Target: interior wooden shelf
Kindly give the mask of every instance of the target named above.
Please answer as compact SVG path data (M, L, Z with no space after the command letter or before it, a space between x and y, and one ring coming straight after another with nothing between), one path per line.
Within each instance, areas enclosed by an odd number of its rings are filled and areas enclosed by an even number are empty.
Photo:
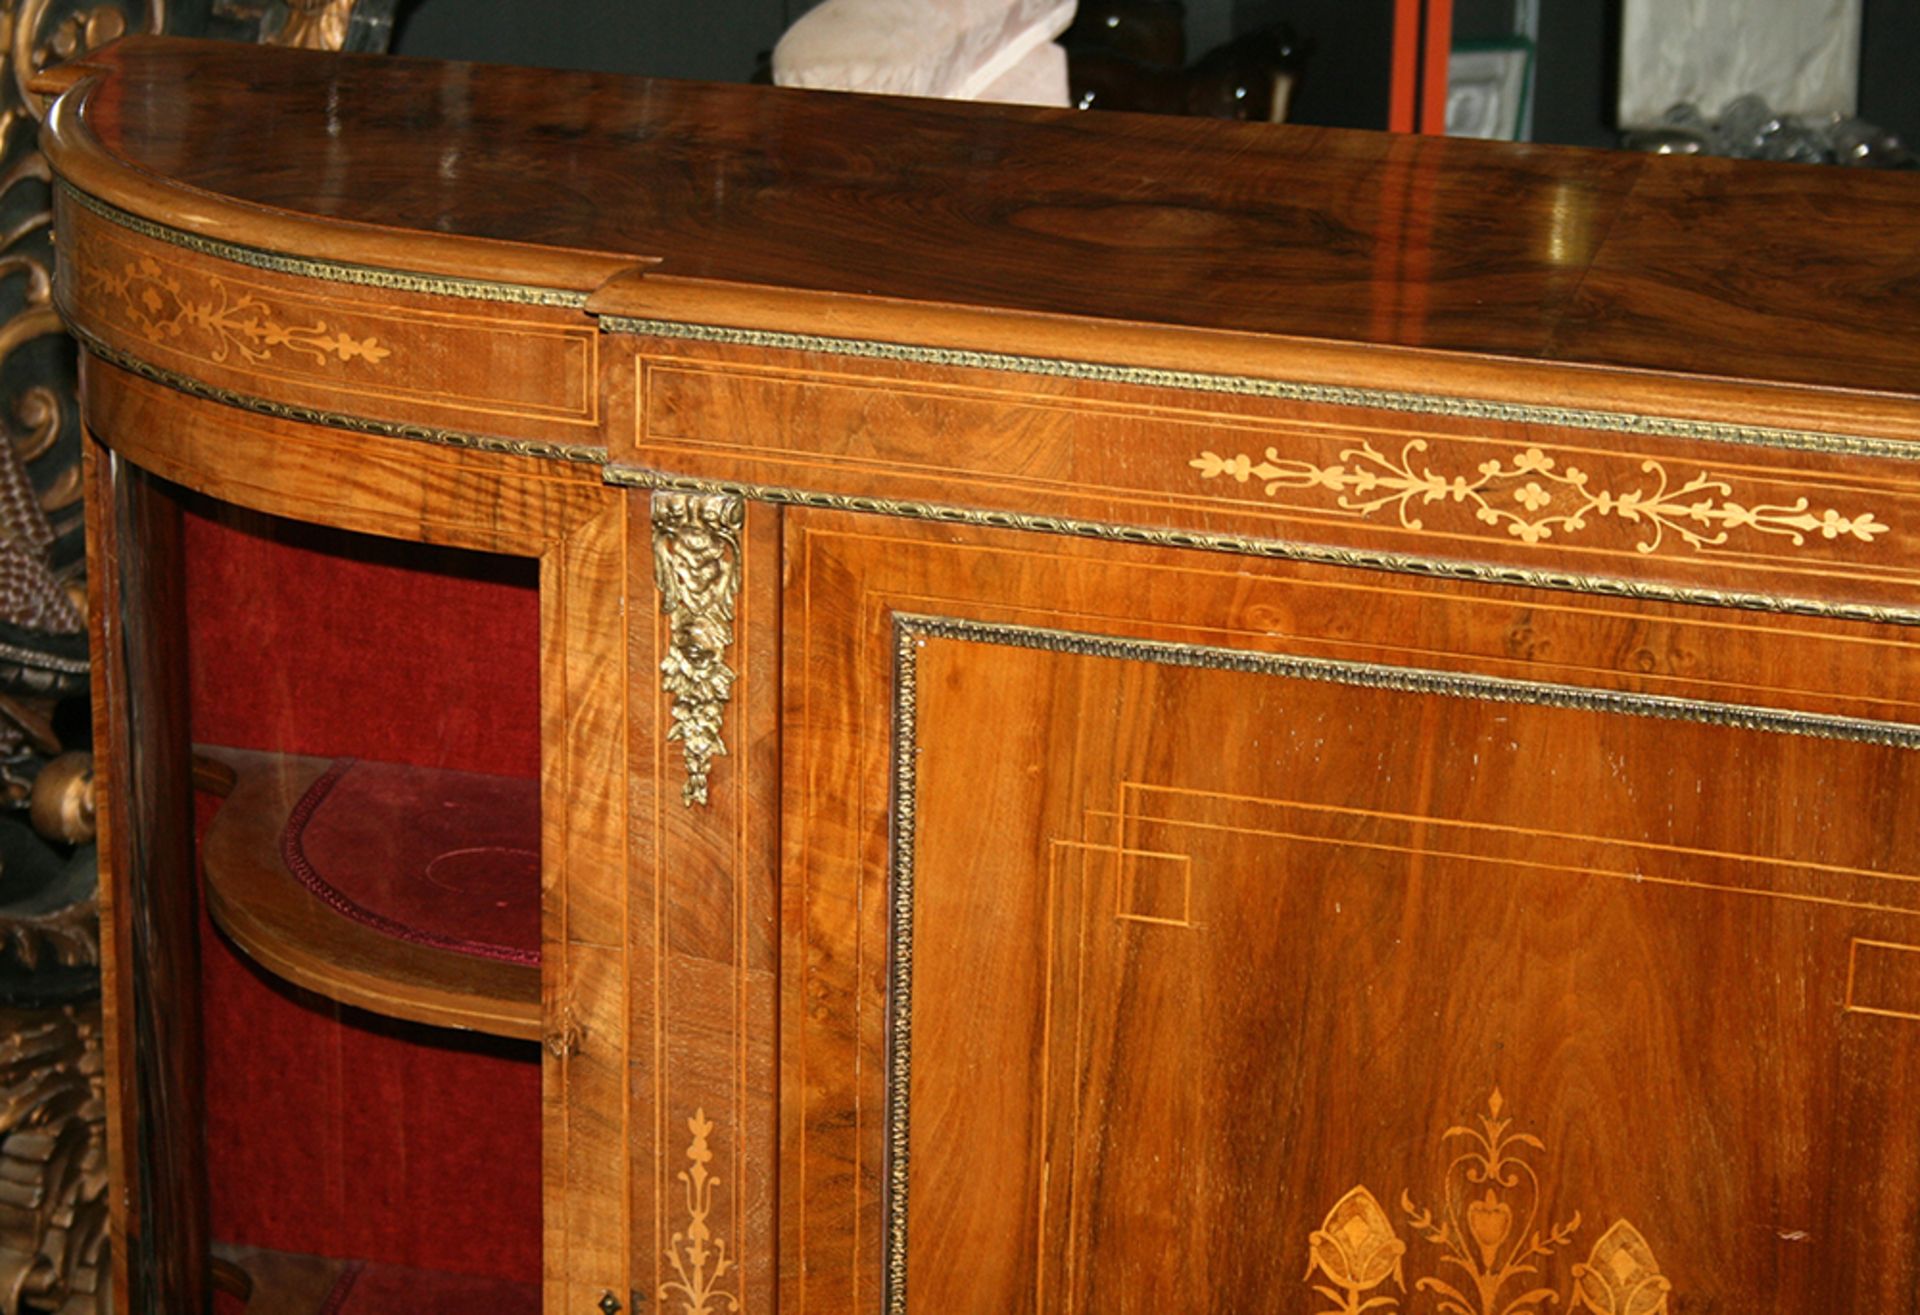
M456 1312L484 1312L488 1315L538 1315L541 1299L538 1285L238 1246L214 1246L216 1285L244 1301L246 1315L452 1315Z
M227 795L204 838L202 852L207 906L212 919L245 953L279 977L341 1003L402 1019L523 1039L542 1035L538 954L538 783L457 772L201 746L198 780Z

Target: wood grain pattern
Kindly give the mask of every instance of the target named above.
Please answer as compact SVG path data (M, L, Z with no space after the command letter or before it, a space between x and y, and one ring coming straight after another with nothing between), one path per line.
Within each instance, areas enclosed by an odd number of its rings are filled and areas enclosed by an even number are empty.
M130 460L164 478L237 506L356 531L487 551L538 557L605 506L611 497L591 467L529 458L497 459L457 448L361 435L249 413L202 401L94 359L83 370L83 397L96 432Z
M1178 654L1209 644L1280 655L1326 644L1317 616L1275 628L1276 603L1340 614L1347 652L1416 668L1448 653L1424 629L1461 620L1461 599L1418 620L1379 590L1359 609L1318 601L1314 570L1219 572L1143 549L1036 549L1018 536L870 527L857 518L792 512L789 635L806 664L789 675L790 825L805 835L790 867L787 1082L798 1109L789 1142L802 1183L782 1221L798 1308L884 1310L890 1105L889 973L902 952L886 918L904 871L913 881L905 1310L1300 1309L1311 1236L1351 1188L1369 1183L1406 1248L1408 1280L1448 1271L1399 1199L1445 1200L1443 1134L1474 1121L1497 1086L1547 1147L1534 1193L1545 1221L1583 1217L1541 1277L1565 1299L1613 1222L1631 1221L1685 1308L1904 1310L1920 1264L1902 1220L1920 1198L1920 1142L1884 1112L1914 1071L1908 1023L1847 1008L1855 939L1913 943L1912 838L1893 801L1914 751L1633 715L1222 669ZM1643 677L1603 609L1572 606L1558 640L1506 668L1526 681L1582 668L1582 685L1634 688ZM1010 627L1005 638L911 637L914 705L902 711L890 621L903 613L957 616ZM1771 680L1764 640L1742 660L1727 676L1761 705L1805 708L1804 689ZM1877 662L1833 635L1799 669ZM1715 619L1676 608L1660 625L1719 644ZM1886 996L1901 987L1876 960L1853 988ZM896 751L913 757L912 812L901 813ZM1110 636L1175 645L1127 656L1098 648ZM1881 1168L1871 1179L1829 1168L1858 1152ZM1780 781L1819 778L1819 797L1779 795ZM1751 1218L1827 1221L1753 1230Z
M512 305L305 277L195 252L131 230L62 196L59 224L88 256L83 267L67 261L56 273L60 309L67 322L101 344L153 366L266 401L400 424L435 424L483 434L509 434L517 442L593 445L599 434L599 330L577 309Z
M590 466L387 438L377 439L241 411L168 388L94 359L85 371L90 421L123 459L211 496L264 512L415 541L534 556L542 560L543 777L543 935L540 1020L527 1026L546 1041L547 1299L552 1309L588 1309L604 1292L628 1290L627 1164L606 1148L623 1144L626 1100L623 811L619 806L624 661L619 618L623 610L622 496L604 487ZM130 1037L116 1062L135 1068Z
M1499 565L1542 576L1579 575L1869 606L1910 608L1920 566L1920 470L1902 449L1870 458L1794 450L1783 441L1738 443L1691 436L1607 431L1539 420L1409 412L1387 406L1197 392L861 360L838 362L802 352L727 353L654 341L636 363L645 404L629 460L637 466L810 494L907 501L1205 536L1240 536L1317 550Z
M1920 1096L1920 815L1912 806L1920 731L1919 178L829 95L132 40L59 76L47 150L61 176L62 305L93 349L83 383L90 452L118 1282L123 1309L199 1310L206 1274L197 1162L192 1015L164 1011L192 971L180 932L185 743L174 702L173 555L161 480L246 508L411 542L515 554L540 561L542 951L544 1308L821 1313L1232 1311L1543 1306L1596 1313L1920 1311L1920 1139L1902 1113ZM681 553L663 614L651 505L723 505L725 551ZM352 957L323 934L301 947L311 966Z
M129 1311L202 1310L209 1294L196 922L184 657L179 506L153 477L91 442L87 450L89 560L93 564L91 621L102 880L102 917L113 919L103 950L103 1007L114 1115L109 1121L109 1152L119 1187L109 1195L116 1300Z
M126 872L128 847L117 829L129 824L120 813L127 805L115 795L115 763L124 751L125 682L111 658L94 658L91 677L92 724L95 758L96 841L102 864L99 885L103 1059L109 1097L106 1130L109 1163L121 1190L109 1193L110 1235L121 1243L109 1246L109 1274L113 1293L131 1293L137 1267L130 1263L130 1239L143 1232L140 1205L129 1185L128 1166L141 1137L134 1092L136 1066L131 1007L131 919L120 912L127 906L115 872ZM107 602L120 592L117 570L113 456L88 435L82 450L87 549L91 581L88 612L89 653L108 654L115 632ZM133 1308L116 1296L114 1314Z
M202 232L266 247L354 255L400 269L482 268L474 239L493 241L502 278L535 274L580 287L587 270L540 270L609 253L649 271L598 307L613 313L658 311L663 296L692 311L714 290L841 297L931 325L945 307L1002 315L1002 333L977 318L974 345L1019 351L1003 313L1640 368L1658 341L1658 370L1817 386L1831 383L1837 353L1854 387L1903 390L1920 320L1908 301L1875 293L1913 276L1912 179L1839 177L1754 164L1662 159L1333 131L864 98L285 52L235 52L184 43L131 40L90 58L105 74L68 97L55 116L49 157L82 186L164 219L158 177L191 185L206 198L186 219ZM1589 268L1632 263L1652 244L1683 241L1691 258L1659 269L1664 295L1633 306L1634 321L1575 298ZM1775 277L1764 304L1744 297L1745 271L1772 268L1779 233L1790 225L1801 261L1858 271L1816 289ZM239 105L273 104L271 160L241 148ZM1770 198L1734 212L1690 199L1726 186ZM1808 350L1802 336L1844 323L1830 347ZM848 225L845 206L858 193L861 222ZM336 134L328 105L349 107Z
M605 1292L627 1293L632 1288L629 1209L631 1165L617 1150L626 1144L629 1123L627 1002L630 990L625 857L627 847L625 710L630 684L620 619L627 608L625 508L617 498L605 498L597 514L551 545L541 559L543 994L547 1054L543 1065L545 1186L544 1308L551 1311L591 1310Z
M635 879L648 904L635 910L635 942L652 957L654 981L634 992L635 1029L646 1026L651 1045L635 1052L635 1105L650 1112L649 1143L635 1145L637 1213L655 1220L651 1231L636 1230L635 1274L647 1276L641 1290L666 1309L749 1310L772 1307L778 1270L773 1238L778 1147L775 1123L778 869L780 513L773 508L748 508L741 531L730 662L737 678L721 724L727 755L713 760L708 801L689 805L682 796L685 768L678 745L665 740L672 700L656 683L673 645L671 622L657 610L634 621L635 677L651 686L637 703L633 776L643 849L636 850ZM697 1206L718 1249L704 1262L688 1248ZM650 541L635 543L633 573L652 572ZM651 528L645 500L635 499L635 526ZM697 1166L713 1175L703 1197L692 1177ZM708 1160L689 1159L695 1140Z

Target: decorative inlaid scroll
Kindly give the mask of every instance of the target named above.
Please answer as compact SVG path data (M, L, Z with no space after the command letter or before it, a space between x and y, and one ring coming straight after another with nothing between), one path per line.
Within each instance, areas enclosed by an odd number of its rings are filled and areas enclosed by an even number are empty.
M714 1156L707 1140L716 1126L699 1108L686 1124L692 1136L686 1155L690 1165L677 1175L685 1191L689 1223L684 1232L675 1232L665 1254L677 1277L661 1284L660 1299L664 1309L670 1300L680 1301L679 1315L716 1315L741 1309L737 1298L719 1288L722 1280L737 1264L728 1258L725 1240L715 1237L708 1223L716 1181L708 1167Z
M1474 520L1530 545L1583 532L1597 520L1612 518L1641 528L1638 552L1652 554L1670 533L1696 549L1727 543L1735 531L1782 537L1798 548L1813 534L1829 540L1845 537L1868 543L1889 529L1870 512L1843 513L1829 507L1816 513L1805 496L1783 505L1736 501L1734 484L1705 472L1676 485L1664 464L1648 458L1638 468L1649 480L1626 489L1596 486L1593 474L1532 446L1506 460L1486 459L1469 474L1415 464L1428 447L1425 439L1412 439L1394 459L1367 443L1341 450L1334 465L1283 458L1270 446L1260 462L1243 453L1228 458L1207 450L1187 463L1205 479L1230 478L1242 484L1258 479L1269 498L1284 489L1326 490L1337 508L1365 517L1390 508L1405 529L1424 529L1418 508L1451 502L1473 508Z
M204 276L197 287L149 256L126 262L117 272L103 267L89 267L90 288L116 302L133 328L148 341L196 350L214 363L224 363L237 353L246 362L266 362L282 349L324 365L362 361L377 365L392 353L372 336L358 338L317 319L307 324L284 322L270 304L250 293L233 293L219 276Z
M1618 1220L1594 1243L1585 1262L1572 1265L1566 1295L1542 1273L1556 1255L1572 1245L1583 1221L1577 1211L1558 1223L1546 1212L1546 1195L1530 1157L1546 1145L1532 1134L1516 1132L1497 1088L1474 1126L1451 1126L1439 1140L1449 1151L1438 1204L1423 1208L1404 1190L1399 1199L1410 1229L1437 1252L1431 1272L1415 1280L1414 1292L1434 1294L1436 1315L1542 1315L1550 1309L1605 1315L1667 1315L1671 1286L1643 1236L1626 1220ZM1310 1236L1307 1278L1331 1304L1322 1315L1349 1315L1398 1309L1401 1299L1385 1291L1388 1283L1405 1292L1403 1269L1408 1249L1386 1211L1362 1184L1345 1193Z
M346 48L355 6L354 0L287 0L285 19L277 32L263 38L267 43L308 49L339 50Z

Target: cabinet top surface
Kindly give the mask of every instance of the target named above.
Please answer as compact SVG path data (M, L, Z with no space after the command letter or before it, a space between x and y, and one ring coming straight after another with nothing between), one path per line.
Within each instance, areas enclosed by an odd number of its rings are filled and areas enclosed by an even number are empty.
M1920 355L1920 177L1340 131L866 97L140 38L88 57L105 75L52 122L55 164L80 186L139 213L212 236L285 249L275 226L290 214L324 220L338 232L309 254L374 263L445 269L449 237L519 244L507 264L587 287L631 265L661 277L926 305L1664 371L1764 382L1912 394ZM225 198L200 215L194 194Z

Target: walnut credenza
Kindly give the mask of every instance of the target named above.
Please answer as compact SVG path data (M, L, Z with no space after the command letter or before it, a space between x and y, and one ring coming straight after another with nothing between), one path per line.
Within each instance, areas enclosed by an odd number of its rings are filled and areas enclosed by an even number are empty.
M246 1176L205 1141L199 951L180 512L227 508L384 540L398 570L445 548L538 562L523 642L538 666L538 970L480 972L327 909L278 905L272 828L234 822L204 842L211 953L242 953L345 1030L385 1013L410 1047L451 1026L539 1040L540 1288L547 1313L1220 1311L1915 1312L1920 1282L1920 586L1920 183L1909 177L685 85L138 40L52 77L62 311L86 347L97 709L108 880L117 1293L131 1310L185 1312L210 1301L209 1237L208 1164ZM224 808L295 811L319 766L295 766Z

